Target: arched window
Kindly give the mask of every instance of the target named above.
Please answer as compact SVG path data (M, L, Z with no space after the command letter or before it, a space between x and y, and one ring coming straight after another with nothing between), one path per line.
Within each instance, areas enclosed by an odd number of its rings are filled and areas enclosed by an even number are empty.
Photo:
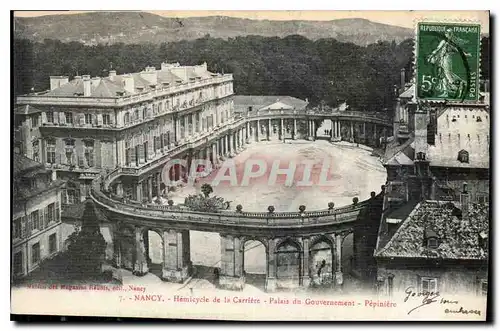
M469 154L466 150L462 150L458 152L458 156L457 160L462 163L469 163Z

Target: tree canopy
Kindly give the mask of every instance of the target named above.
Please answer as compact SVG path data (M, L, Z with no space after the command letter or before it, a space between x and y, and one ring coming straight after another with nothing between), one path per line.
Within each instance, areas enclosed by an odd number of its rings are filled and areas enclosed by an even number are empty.
M406 68L409 76L412 71L412 59L413 41L409 39L398 44L394 42L379 42L365 47L330 39L321 39L313 41L299 35L291 35L283 38L273 37L251 36L222 39L213 38L208 35L196 40L154 44L122 44L87 46L77 42L64 43L56 40L45 40L41 43L20 39L14 40L14 85L16 94L28 93L32 88L36 91L49 89L49 75L78 75L106 76L111 67L120 74L140 71L151 65L158 67L161 62L178 62L185 66L207 62L209 71L233 73L235 94L268 95L288 95L309 100L313 105L323 101L333 106L346 100L354 110L378 110L393 108L394 86L400 83L400 68ZM487 43L483 42L483 53L488 53ZM483 68L483 75L488 73L487 68Z

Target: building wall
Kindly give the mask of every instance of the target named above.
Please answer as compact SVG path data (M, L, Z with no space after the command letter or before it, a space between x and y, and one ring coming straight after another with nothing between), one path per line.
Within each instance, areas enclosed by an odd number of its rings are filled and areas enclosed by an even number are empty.
M418 293L422 291L420 283L422 277L428 277L437 278L437 289L441 296L448 294L450 295L463 294L476 295L480 294L480 280L487 280L487 269L479 267L468 267L464 264L456 263L455 267L448 266L446 267L441 266L431 267L412 267L407 265L395 266L379 266L378 271L378 279L383 279L383 283L379 285L380 294L389 295L389 284L388 277L393 275L393 296L398 297L402 297L409 287L413 287L411 290Z
M65 239L62 234L61 227L60 190L56 189L34 197L25 203L25 209L14 211L13 216L13 227L14 233L12 237L12 262L15 262L16 253L22 252L22 270L20 274L13 276L23 276L31 272L37 268L42 261L55 255L63 249L63 243ZM39 211L39 229L32 229L32 220L31 216L33 211ZM32 248L35 243L39 243L40 251L40 260L37 262L33 260ZM54 233L56 237L55 251L49 251L49 237ZM53 203L54 207L53 221L49 223L47 215L48 206ZM17 222L20 222L21 230L20 234L15 228Z
M437 133L435 136L435 146L430 145L428 151L428 158L431 162L431 166L448 165L453 165L459 167L489 168L489 151L490 129L489 113L486 108L470 107L449 107L437 120ZM466 150L469 154L469 164L460 163L457 159L459 150ZM480 118L481 122L476 121Z

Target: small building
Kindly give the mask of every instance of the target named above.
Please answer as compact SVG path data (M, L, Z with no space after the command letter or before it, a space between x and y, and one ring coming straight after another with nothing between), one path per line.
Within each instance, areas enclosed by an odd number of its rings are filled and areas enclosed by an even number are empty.
M416 293L437 292L441 295L450 294L487 295L488 266L489 206L485 204L470 203L467 193L462 193L462 203L426 200L415 204L409 204L383 217L375 255L378 266L377 284L380 295L397 295L410 289Z
M57 180L52 180L52 172L44 168L42 164L34 161L22 155L14 154L13 165L13 197L12 240L12 278L19 278L28 274L39 267L42 261L54 256L63 249L64 236L61 224L61 192L65 181Z

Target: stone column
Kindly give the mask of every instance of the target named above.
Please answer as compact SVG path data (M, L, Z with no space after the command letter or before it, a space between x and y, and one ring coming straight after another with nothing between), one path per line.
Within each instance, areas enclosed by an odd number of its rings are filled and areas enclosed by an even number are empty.
M229 235L225 235L221 234L221 269L219 277L219 286L224 289L231 290L243 290L245 283L245 279L243 275L243 254L241 247L240 238Z
M189 231L181 231L169 230L163 232L163 256L162 279L166 281L181 283L185 281L189 276L191 267L190 266L190 256L189 251L190 247L189 238Z
M136 201L142 202L142 182L138 181L136 184Z
M336 268L335 277L337 285L342 285L343 283L342 261L342 236L341 234L337 234L335 235L336 249Z
M116 185L116 194L121 197L122 195L123 197L123 184L120 182L119 181Z
M292 139L295 140L297 139L297 121L295 117L293 120L293 132Z
M144 241L143 233L143 229L139 227L135 227L135 238L136 256L134 265L134 269L133 273L138 276L142 276L148 273L148 266L147 262L146 249Z
M330 137L330 141L334 141L335 133L335 123L333 119L331 119L331 124Z
M268 121L267 140L269 141L271 140L272 128L272 121L270 118Z
M315 120L312 120L312 135L314 141L316 138L316 125Z
M352 142L354 142L354 126L353 121L350 121L350 134Z
M249 130L250 122L247 122L244 128L245 139L245 143L248 144L250 143L249 134Z
M282 117L280 120L280 125L279 138L280 140L284 139L284 121Z
M308 140L313 140L313 125L312 120L308 120Z
M302 263L303 261L302 268L302 282L301 282L303 287L309 287L311 282L311 276L309 270L309 264L310 266L309 257L309 253L310 239L309 237L305 237L304 239L303 237L303 246Z
M268 244L267 259L267 266L266 281L265 286L266 292L274 292L277 286L276 271L277 266L276 253L275 251L276 247L276 241L274 238L268 240Z
M148 200L151 204L152 200L152 176L149 176L147 180L148 194Z
M259 141L260 127L260 121L257 119L256 123L255 138L256 141Z
M187 139L189 136L188 119L188 116L190 115L185 115L184 117L183 115L184 130L184 134L182 138L185 139Z
M121 254L121 241L122 239L118 232L115 232L113 236L114 241L113 258L113 263L116 268L120 268L122 267Z
M161 172L157 172L156 175L156 179L157 187L156 192L157 190L156 194L157 198L161 196Z
M201 132L202 132L202 112L200 111L198 112L199 116L198 114L198 119L199 119L197 123L198 125L198 130L196 131ZM208 127L207 130L208 132Z

